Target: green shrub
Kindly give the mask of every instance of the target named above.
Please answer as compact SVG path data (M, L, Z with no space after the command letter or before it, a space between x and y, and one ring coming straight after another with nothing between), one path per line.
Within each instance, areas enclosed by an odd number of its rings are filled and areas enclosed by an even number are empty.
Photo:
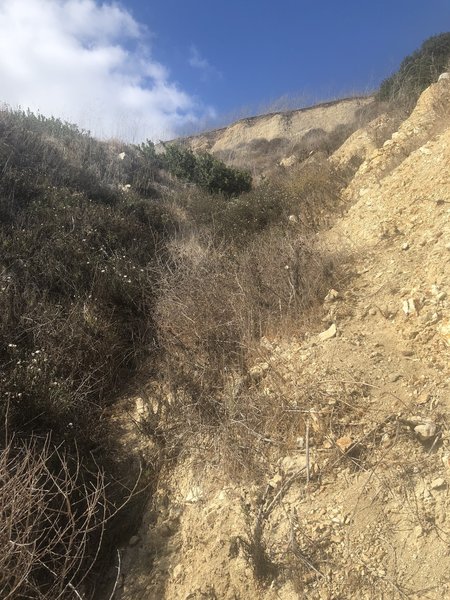
M252 179L250 173L232 167L228 167L220 160L205 152L196 154L190 149L177 144L168 144L163 159L164 166L170 173L184 180L197 185L211 193L221 193L228 197L236 196L251 189L252 185Z
M431 37L424 42L421 47L403 60L398 71L383 81L377 94L378 100L400 101L412 107L416 102L419 96L424 89L437 80L440 74L448 68L450 57L450 31Z

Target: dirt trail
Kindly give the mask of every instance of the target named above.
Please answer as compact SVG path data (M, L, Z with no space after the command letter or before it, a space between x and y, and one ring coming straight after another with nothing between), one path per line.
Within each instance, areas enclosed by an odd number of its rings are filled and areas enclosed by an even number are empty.
M450 597L450 522L449 518L450 450L450 80L444 79L423 93L416 110L381 150L375 150L362 165L346 192L350 208L345 216L319 237L331 255L340 254L347 274L323 302L323 337L317 331L291 338L263 339L262 344L267 368L260 383L275 403L280 394L292 399L292 411L302 411L309 425L308 439L301 435L292 453L267 469L272 473L264 486L236 485L213 465L184 460L162 477L153 510L146 515L139 533L124 557L124 576L119 596L122 600L267 599L346 599L421 598L438 599ZM306 480L306 440L309 447L309 484Z

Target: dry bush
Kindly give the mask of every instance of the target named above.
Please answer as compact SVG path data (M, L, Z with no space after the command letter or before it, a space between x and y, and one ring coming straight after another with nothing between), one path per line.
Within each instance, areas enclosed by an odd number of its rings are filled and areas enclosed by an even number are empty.
M276 226L252 238L244 248L214 243L213 239L201 241L194 237L174 245L171 269L164 280L159 299L157 313L161 345L166 354L161 371L166 385L161 394L165 422L170 425L165 431L167 449L187 451L186 438L198 449L203 444L209 445L214 437L214 455L221 458L231 471L256 475L267 456L267 435L277 444L283 444L292 428L299 430L298 420L287 412L287 402L281 396L276 404L256 387L250 368L254 363L260 338L273 329L297 330L300 319L313 312L331 285L333 267L314 247L311 240L299 233L299 226L284 227Z
M257 358L260 339L275 330L291 334L299 329L301 321L314 315L334 280L337 269L333 261L317 247L315 231L329 223L332 214L341 209L340 191L345 182L342 175L329 166L310 161L290 174L282 176L232 200L193 192L183 203L186 219L178 239L171 244L169 261L163 264L156 314L160 345L165 355L161 369L164 382L160 395L164 422L171 424L166 433L167 448L186 450L186 439L195 440L194 445L207 444L213 439L214 453L241 471L256 471L267 449L267 436L281 445L293 422L298 430L302 426L288 413L281 395L277 406L255 386L251 369Z
M25 441L13 436L7 441L0 455L0 595L3 600L22 598L54 600L58 599L85 598L86 582L90 572L98 557L106 525L116 511L109 503L105 476L100 468L89 469L79 456L66 453L63 445L53 445L50 435L40 439L34 436Z

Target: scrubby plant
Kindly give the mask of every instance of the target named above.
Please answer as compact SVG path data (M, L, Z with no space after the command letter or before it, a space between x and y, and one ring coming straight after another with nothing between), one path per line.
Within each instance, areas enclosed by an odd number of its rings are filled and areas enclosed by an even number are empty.
M228 197L236 196L251 189L252 181L250 173L239 169L226 166L225 163L206 152L196 154L190 148L173 143L166 145L162 163L170 173L184 180L197 185L211 193L221 193Z
M86 522L83 505L91 516L109 503L120 503L129 482L118 458L114 424L104 413L142 362L155 357L158 350L154 310L158 287L158 265L177 226L168 206L161 201L148 199L148 188L142 195L136 189L125 192L120 188L133 177L132 162L144 161L133 148L125 147L130 160L121 160L115 146L94 140L87 134L54 119L45 119L26 112L0 111L0 157L3 164L0 182L0 463L3 495L0 494L1 523L14 514L14 535L0 531L0 554L6 561L0 569L0 595L12 598L63 598L79 597L71 586L82 579L91 558L94 562L102 541L93 533L97 523L102 531L103 516ZM87 506L96 493L96 476L101 477L100 502ZM37 533L18 520L20 514L38 529ZM31 476L20 489L17 475ZM17 490L22 491L24 503L15 504ZM74 517L67 534L65 539L65 519ZM116 486L113 482L122 475L126 479ZM82 497L92 482L90 496ZM33 498L40 502L38 515ZM11 547L14 541L27 547Z
M403 60L397 72L383 81L378 91L377 98L383 101L399 101L412 108L415 104L420 94L424 89L437 80L440 74L448 68L450 57L450 32L433 36L424 41L421 47Z

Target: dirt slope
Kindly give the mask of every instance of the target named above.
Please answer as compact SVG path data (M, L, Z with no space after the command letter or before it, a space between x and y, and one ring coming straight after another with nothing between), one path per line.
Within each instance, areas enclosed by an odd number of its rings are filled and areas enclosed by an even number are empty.
M413 114L380 150L376 149L361 166L346 192L349 210L329 231L320 234L322 244L344 261L346 274L341 284L324 299L322 329L327 335L312 330L292 338L262 339L261 352L268 366L259 384L275 404L281 393L292 400L292 411L302 411L309 426L307 437L302 433L290 455L267 467L270 474L264 486L238 485L215 466L192 458L181 461L161 478L153 513L147 513L138 536L125 554L121 596L122 600L267 599L348 599L421 598L438 599L450 597L449 513L450 455L450 80L444 79L424 92ZM156 520L156 531L151 531L150 522ZM306 441L311 455L306 461ZM309 483L305 478L309 462ZM150 559L157 553L152 569Z
M194 151L208 151L218 156L230 164L251 169L257 172L265 171L269 167L274 165L279 161L294 154L303 143L313 141L318 136L331 133L340 127L353 126L355 130L367 120L367 111L374 102L373 97L357 97L326 103L303 109L248 118L240 120L227 127L184 139Z

